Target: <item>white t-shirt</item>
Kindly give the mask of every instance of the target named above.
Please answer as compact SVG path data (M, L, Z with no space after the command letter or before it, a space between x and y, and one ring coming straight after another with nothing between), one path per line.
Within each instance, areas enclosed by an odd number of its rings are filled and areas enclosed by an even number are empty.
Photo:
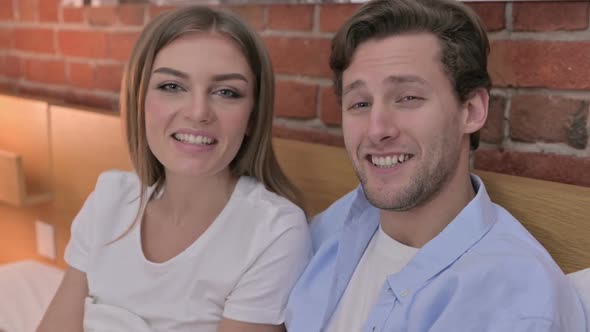
M327 331L332 332L356 332L361 331L370 311L376 302L380 291L384 285L388 276L401 271L414 256L419 249L407 246L395 240L388 235L379 226L379 230L375 233L356 268L339 304L329 323Z
M73 221L71 239L66 249L65 258L69 265L86 273L89 289L89 295L94 303L105 304L128 311L142 318L155 331L186 331L215 332L222 317L245 322L271 324L281 324L284 320L284 310L290 290L305 267L311 255L311 241L305 216L301 209L286 199L269 191L254 178L244 177L240 178L229 201L218 217L202 235L184 251L164 263L154 263L145 258L141 247L140 222L136 224L127 235L109 244L129 228L138 212L139 204L140 182L135 173L112 171L100 175L95 189Z

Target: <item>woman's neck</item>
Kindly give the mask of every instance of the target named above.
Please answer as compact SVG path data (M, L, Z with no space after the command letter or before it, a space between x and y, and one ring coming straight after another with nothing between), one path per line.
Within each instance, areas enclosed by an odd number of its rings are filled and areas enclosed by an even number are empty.
M168 216L169 222L179 225L189 222L197 222L201 220L205 222L213 220L223 209L229 200L233 192L239 178L231 174L229 170L226 170L214 175L202 177L190 177L169 172L166 173L166 179L161 197L154 202L160 211Z

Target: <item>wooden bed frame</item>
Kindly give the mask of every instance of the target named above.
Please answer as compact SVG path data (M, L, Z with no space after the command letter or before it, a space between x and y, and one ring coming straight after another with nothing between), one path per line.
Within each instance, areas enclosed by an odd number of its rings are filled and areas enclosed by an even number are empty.
M61 257L69 236L69 229L71 221L94 186L97 176L106 169L132 169L123 140L120 120L117 115L89 110L50 105L48 110L51 163L52 200L50 205L38 210L33 207L12 207L0 202L0 229L7 227L4 218L22 219L22 227L15 227L14 219L10 225L12 231L23 238L15 240L13 235L0 230L0 262L31 258L41 259L31 249L20 255L9 248L26 242L34 248L34 235L31 218L42 218L56 226L57 234L58 266L66 266ZM590 188L556 183L494 173L475 171L484 181L493 200L508 209L543 244L566 273L590 267ZM357 186L357 180L350 166L345 150L341 148L275 138L274 145L281 166L303 193L308 214L313 215L329 206L332 202ZM5 107L0 96L0 113L6 116L14 110ZM5 129L0 122L0 131ZM23 157L24 165L29 161Z

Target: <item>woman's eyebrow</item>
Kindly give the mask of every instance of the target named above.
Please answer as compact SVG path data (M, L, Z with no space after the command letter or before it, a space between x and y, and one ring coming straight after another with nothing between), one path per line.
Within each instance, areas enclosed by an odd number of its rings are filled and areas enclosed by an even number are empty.
M153 73L158 73L167 74L179 77L179 78L188 79L189 79L189 75L187 73L174 69L167 67L161 67L154 70Z

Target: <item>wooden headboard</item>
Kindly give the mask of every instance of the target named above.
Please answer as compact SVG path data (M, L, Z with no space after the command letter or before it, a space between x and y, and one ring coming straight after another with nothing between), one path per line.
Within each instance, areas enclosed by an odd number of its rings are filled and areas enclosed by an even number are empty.
M68 239L70 222L92 189L99 173L110 168L132 169L123 140L120 120L117 115L51 105L49 112L54 196L51 209L45 216L58 228L58 256L63 256L63 250ZM581 187L486 172L476 171L484 181L493 200L502 205L517 217L524 225L548 250L566 273L590 267L590 188ZM329 206L332 202L354 188L358 184L344 149L336 147L275 138L274 145L281 166L303 193L308 214L313 215ZM5 250L0 240L0 255ZM64 262L60 259L57 264L64 267ZM0 256L0 261L9 259Z

